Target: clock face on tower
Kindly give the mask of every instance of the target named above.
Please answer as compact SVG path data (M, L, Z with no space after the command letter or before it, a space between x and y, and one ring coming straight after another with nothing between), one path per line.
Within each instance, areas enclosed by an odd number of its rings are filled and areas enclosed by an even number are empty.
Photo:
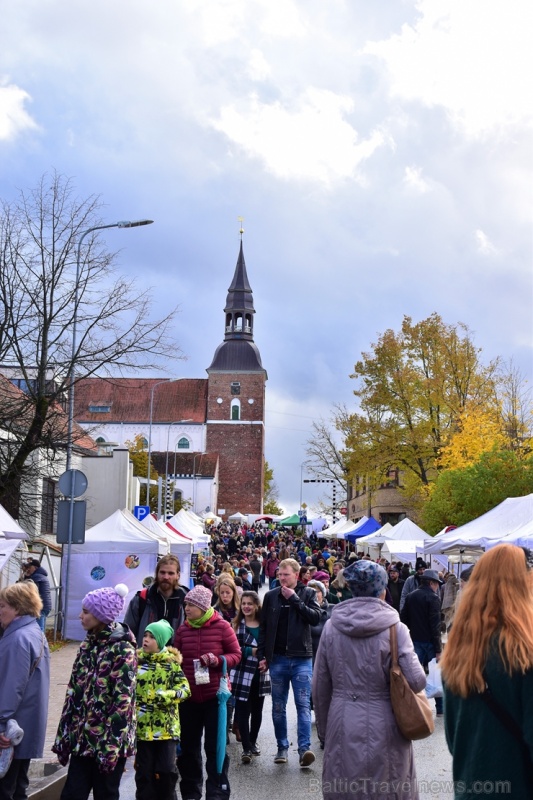
M235 396L240 394L241 389L240 382L235 381L231 383L231 395Z

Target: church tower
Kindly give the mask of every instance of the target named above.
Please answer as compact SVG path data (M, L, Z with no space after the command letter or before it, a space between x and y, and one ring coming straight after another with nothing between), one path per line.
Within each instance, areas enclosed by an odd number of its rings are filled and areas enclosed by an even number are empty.
M259 351L253 340L254 310L252 291L247 274L243 251L241 230L240 249L235 271L226 299L224 341L218 346L208 370L208 387L206 437L206 451L219 453L218 510L226 518L235 512L261 514L263 509L264 449L265 437L265 383L268 375L262 365Z

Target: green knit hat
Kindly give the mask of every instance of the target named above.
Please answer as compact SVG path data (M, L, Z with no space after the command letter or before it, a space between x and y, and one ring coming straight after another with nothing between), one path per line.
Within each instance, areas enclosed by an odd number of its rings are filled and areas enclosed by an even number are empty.
M163 619L157 622L154 622L147 625L145 630L151 633L154 637L158 645L160 652L170 640L173 635L174 631L172 627L168 622L169 621Z

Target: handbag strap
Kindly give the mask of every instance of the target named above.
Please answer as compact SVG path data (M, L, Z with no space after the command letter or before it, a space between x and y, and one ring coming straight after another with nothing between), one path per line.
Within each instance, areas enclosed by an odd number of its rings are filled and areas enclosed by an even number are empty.
M43 633L42 634L41 643L41 647L40 652L38 656L35 660L32 665L29 673L29 677L31 678L41 659L44 651L45 637Z
M523 752L526 767L526 771L530 779L533 780L533 763L529 749L525 741L520 727L513 717L494 697L485 678L485 691L479 694L481 698L508 731L519 743Z
M398 656L397 631L396 624L389 627L390 636L390 643L392 663L392 668L399 666Z

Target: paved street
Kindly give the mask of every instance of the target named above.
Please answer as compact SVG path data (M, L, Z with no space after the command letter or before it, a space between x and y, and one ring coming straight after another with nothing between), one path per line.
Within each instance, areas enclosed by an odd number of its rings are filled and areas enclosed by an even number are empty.
M299 769L296 748L296 714L293 701L288 702L289 734L293 745L290 750L288 765L277 765L272 761L277 748L273 733L270 698L267 698L260 740L262 754L249 765L241 765L240 760L241 747L232 735L229 747L231 788L233 797L249 800L264 800L271 797L285 797L291 800L307 800L314 797L321 798L320 783L322 763L322 752L319 748L315 729L313 725L313 748L318 759L310 769ZM422 800L443 800L454 797L451 788L442 788L445 783L451 781L451 760L445 743L442 717L436 721L436 731L430 738L414 745L417 772ZM56 760L50 750L54 738L72 663L79 644L72 643L52 654L52 673L49 720L45 753L45 761L52 762ZM121 785L121 799L134 800L135 790L133 767L129 764Z

